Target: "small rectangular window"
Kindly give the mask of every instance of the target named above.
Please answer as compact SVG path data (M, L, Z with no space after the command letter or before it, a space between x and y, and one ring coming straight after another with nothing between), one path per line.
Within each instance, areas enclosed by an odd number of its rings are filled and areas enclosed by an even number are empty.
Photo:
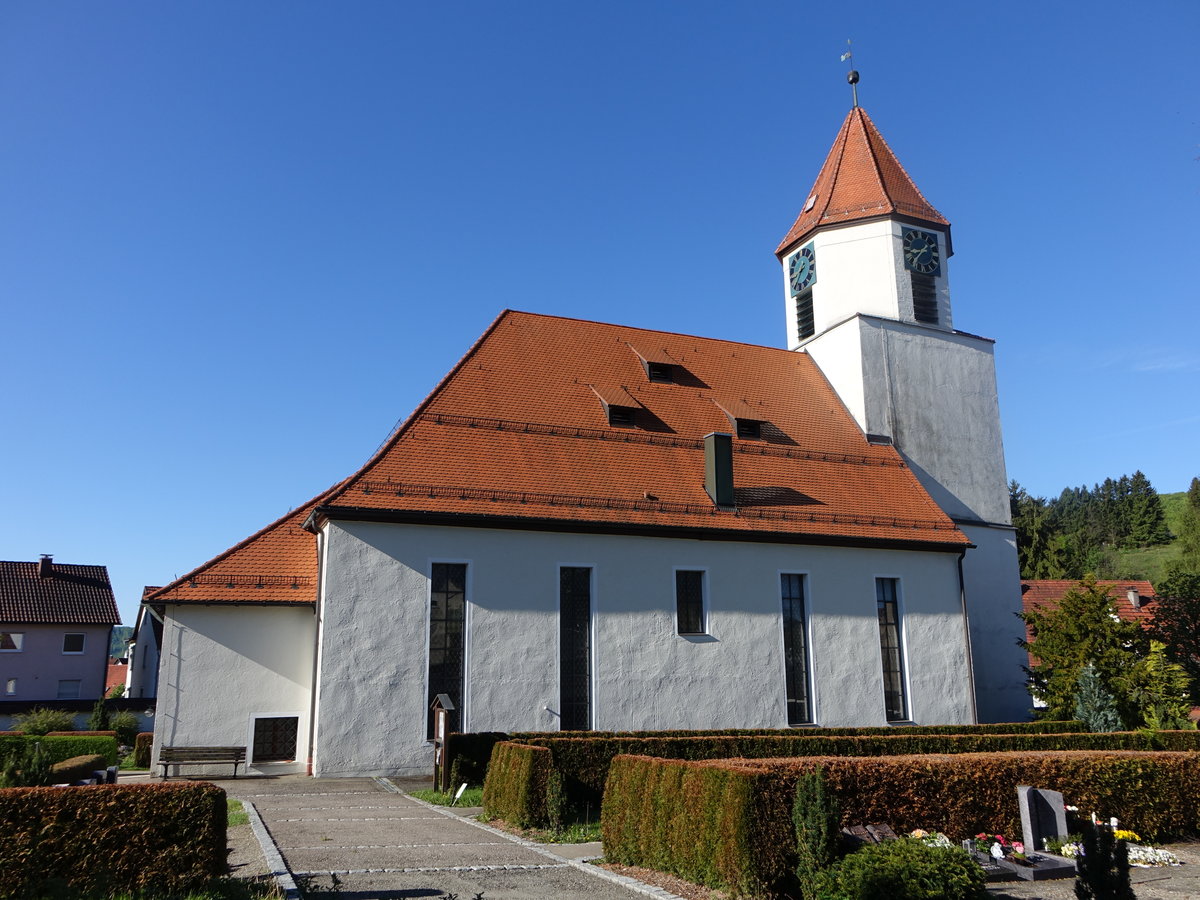
M24 633L12 632L0 632L0 652L21 652L23 648L24 637Z
M296 757L296 752L298 733L298 718L293 716L259 717L254 720L253 763L293 761Z
M898 602L898 578L876 578L877 603L886 717L889 722L905 721L909 718L904 680L902 632Z
M17 692L17 678L11 678L6 680L5 691L6 695L11 696L15 695Z
M58 681L57 699L64 700L79 699L81 686L81 681L77 679L72 680L62 680Z
M676 575L677 629L681 635L706 633L704 610L704 571L677 570Z
M81 633L68 633L64 635L62 651L65 654L81 654L84 652L85 640L85 635Z

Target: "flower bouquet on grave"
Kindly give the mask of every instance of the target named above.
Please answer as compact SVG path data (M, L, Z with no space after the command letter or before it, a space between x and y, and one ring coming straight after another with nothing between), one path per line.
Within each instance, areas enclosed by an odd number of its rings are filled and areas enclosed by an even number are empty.
M909 836L916 839L929 846L950 848L954 846L947 836L939 832L929 832L923 829L918 828L911 832Z

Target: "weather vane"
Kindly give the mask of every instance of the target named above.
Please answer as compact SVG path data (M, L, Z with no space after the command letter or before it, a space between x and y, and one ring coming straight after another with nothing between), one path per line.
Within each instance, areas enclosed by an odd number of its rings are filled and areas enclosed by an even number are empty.
M847 77L848 82L852 88L853 107L858 108L857 85L859 78L859 73L853 67L851 44L851 40L847 38L847 49L842 55L840 59L844 62L850 61L850 68Z

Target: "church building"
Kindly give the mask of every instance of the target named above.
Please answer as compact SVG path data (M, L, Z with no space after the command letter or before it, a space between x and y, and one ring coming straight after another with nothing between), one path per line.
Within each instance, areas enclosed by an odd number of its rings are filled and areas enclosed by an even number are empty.
M163 624L154 746L246 745L250 772L340 775L424 773L432 766L430 702L441 693L454 703L452 728L464 731L712 729L962 723L1025 720L1020 583L1008 502L991 340L954 329L949 294L950 224L920 193L862 108L849 113L792 227L777 248L784 284L788 349L505 310L371 459L355 474L145 600Z

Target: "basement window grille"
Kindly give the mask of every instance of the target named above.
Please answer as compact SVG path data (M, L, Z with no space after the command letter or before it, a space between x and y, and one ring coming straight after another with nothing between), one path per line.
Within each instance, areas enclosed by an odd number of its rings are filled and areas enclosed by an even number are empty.
M279 717L259 717L254 720L253 759L254 763L293 761L296 757L298 734L298 716L281 716Z

